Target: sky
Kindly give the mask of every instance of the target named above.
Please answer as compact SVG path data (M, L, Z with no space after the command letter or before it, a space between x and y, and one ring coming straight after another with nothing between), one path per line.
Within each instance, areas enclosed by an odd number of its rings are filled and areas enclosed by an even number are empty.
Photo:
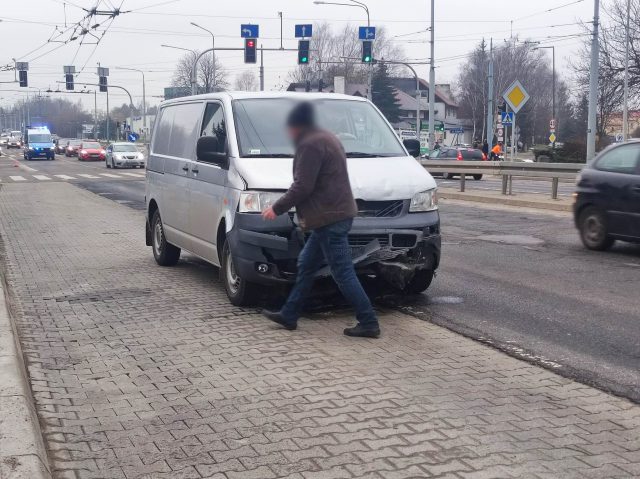
M364 9L333 5L317 5L311 0L30 0L10 3L11 7L0 10L0 65L12 64L13 60L30 62L29 83L31 94L38 88L55 90L63 79L63 65L74 65L80 73L76 80L78 90L83 81L95 84L97 62L110 69L109 84L126 86L138 104L142 97L142 75L136 72L121 70L115 67L136 68L145 70L147 105L160 103L164 87L170 86L173 67L184 51L161 47L165 44L191 49L205 49L211 46L211 35L189 24L193 21L215 33L217 47L242 47L240 23L260 24L260 41L265 48L280 46L280 23L278 12L283 14L284 47L298 48L294 33L294 24L326 21L337 27L348 23L353 26L366 25L366 15ZM494 44L501 44L512 35L556 46L556 63L559 74L571 75L567 64L584 39L571 36L582 32L579 22L593 20L593 0L436 0L435 11L436 83L454 83L465 61L463 57L483 38L493 38ZM372 25L384 27L404 49L408 59L422 61L429 60L428 28L430 21L430 0L364 0L369 7ZM99 9L111 9L121 3L123 13L114 19L98 44L79 44L78 40L65 44L48 41L55 33L76 22L86 14L80 7L90 8L99 3ZM265 89L278 89L285 84L287 72L296 67L296 52L265 52ZM229 73L231 85L235 76L248 69L257 72L257 65L244 65L242 51L220 51L215 54ZM15 84L2 82L12 81L14 72L0 72L0 106L7 106L27 94ZM93 108L93 95L52 94L53 96L73 99L82 98L87 108ZM110 92L111 107L128 102L125 93ZM428 65L417 65L421 77L428 78ZM98 96L98 109L105 109L105 93ZM96 22L104 22L106 17L97 17Z

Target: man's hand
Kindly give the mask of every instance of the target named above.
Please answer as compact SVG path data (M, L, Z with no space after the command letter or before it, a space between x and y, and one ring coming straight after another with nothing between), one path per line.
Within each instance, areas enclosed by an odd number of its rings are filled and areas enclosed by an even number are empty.
M272 207L270 207L262 211L262 217L266 220L274 220L277 218L277 214L274 211Z

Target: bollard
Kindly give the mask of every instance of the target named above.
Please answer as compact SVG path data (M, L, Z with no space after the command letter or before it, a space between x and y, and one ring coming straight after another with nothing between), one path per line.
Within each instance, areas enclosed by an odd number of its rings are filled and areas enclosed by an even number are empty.
M510 175L508 177L508 194L511 195L512 195L512 191L513 177L514 176Z
M552 199L557 199L558 197L558 189L559 179L558 177L554 177L553 179L552 177Z
M502 175L502 194L505 195L507 194L507 175Z
M461 192L465 192L465 186L466 176L463 172L460 176L460 190Z

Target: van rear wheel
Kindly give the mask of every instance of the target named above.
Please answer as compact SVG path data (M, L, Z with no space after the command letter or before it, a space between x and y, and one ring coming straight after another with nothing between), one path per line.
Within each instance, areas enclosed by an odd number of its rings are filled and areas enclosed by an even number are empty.
M416 294L421 293L428 289L433 279L434 275L434 270L417 270L414 276L404 288L403 292L407 294Z
M154 257L157 263L162 266L174 266L179 260L181 249L167 242L164 231L159 211L157 209L154 213L152 220L152 246Z
M239 275L235 267L228 240L225 240L223 247L220 274L221 279L228 297L231 303L236 306L250 306L256 303L258 295L258 289L257 285L248 282Z

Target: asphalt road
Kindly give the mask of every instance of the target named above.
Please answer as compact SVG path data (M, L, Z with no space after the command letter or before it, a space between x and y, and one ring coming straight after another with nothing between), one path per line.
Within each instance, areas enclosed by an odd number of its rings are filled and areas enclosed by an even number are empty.
M557 372L640 402L640 263L640 245L617 243L611 251L599 253L586 251L580 243L569 214L445 201L441 206L444 244L441 267L428 293L410 298L387 296L378 300L380 307L392 306L494 346L510 354L541 365ZM42 175L50 176L51 180L28 179L23 181L66 181L97 194L139 210L144 210L144 183L142 170L108 170L100 163L80 163L74 159L59 159L53 162L31 162L14 168L11 158L0 158L0 181L5 182L8 172L25 176ZM538 188L540 182L526 181L527 188ZM60 180L55 174L74 176L74 180ZM23 166L37 168L38 172L24 171ZM89 172L90 178L78 176L80 172ZM141 176L126 176L125 171ZM118 177L104 177L105 172ZM490 183L491 179L475 183Z

